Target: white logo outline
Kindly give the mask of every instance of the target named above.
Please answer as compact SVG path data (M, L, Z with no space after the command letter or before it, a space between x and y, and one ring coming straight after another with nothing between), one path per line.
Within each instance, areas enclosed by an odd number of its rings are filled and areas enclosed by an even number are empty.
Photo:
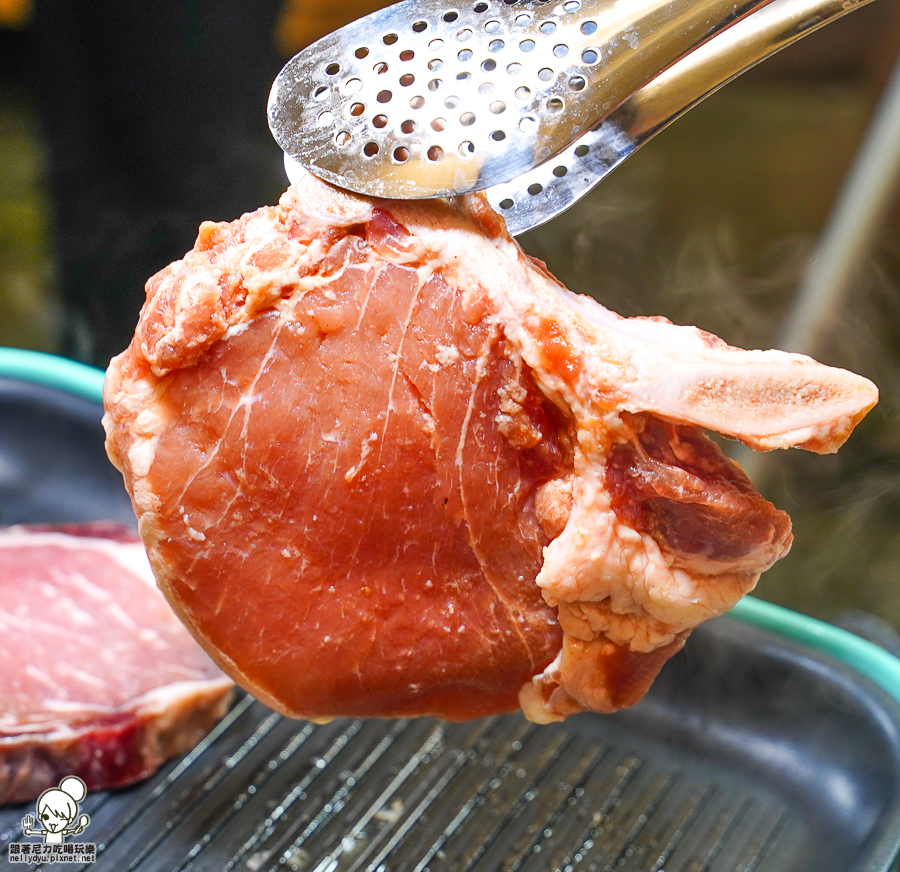
M23 836L40 836L43 842L12 842L8 847L8 861L12 863L39 864L76 862L81 863L93 863L96 859L96 843L65 843L66 837L80 835L90 822L90 816L79 812L79 804L87 794L85 782L77 776L72 775L63 778L58 787L49 788L41 793L36 802L37 826L34 814L25 815L21 821Z
M42 836L44 845L63 844L65 837L79 835L91 821L87 814L78 815L78 805L84 798L87 792L85 782L77 776L67 776L60 782L58 787L45 790L37 800L36 811L39 821L43 823L43 829L34 829L35 819L33 815L26 815L22 820L23 834L27 836Z

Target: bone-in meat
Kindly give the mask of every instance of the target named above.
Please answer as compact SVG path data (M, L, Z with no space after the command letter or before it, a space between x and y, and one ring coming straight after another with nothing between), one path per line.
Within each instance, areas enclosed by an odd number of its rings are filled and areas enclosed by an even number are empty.
M521 707L529 718L546 722L583 709L609 711L636 702L696 624L731 607L790 546L790 524L702 432L705 427L762 449L799 445L817 451L835 451L878 396L869 381L795 354L738 350L705 332L658 319L621 319L590 298L569 293L506 234L501 221L477 195L453 201L379 201L351 195L304 176L279 201L230 224L203 224L193 251L152 278L132 345L111 363L105 387L107 451L124 473L158 582L183 621L221 666L254 694L285 713L311 718L431 714L458 720Z
M141 543L129 529L102 523L55 529L8 528L0 534L0 619L3 641L0 645L0 804L33 799L66 776L78 775L91 790L125 786L148 776L166 760L193 747L226 711L233 686L187 633L157 589Z

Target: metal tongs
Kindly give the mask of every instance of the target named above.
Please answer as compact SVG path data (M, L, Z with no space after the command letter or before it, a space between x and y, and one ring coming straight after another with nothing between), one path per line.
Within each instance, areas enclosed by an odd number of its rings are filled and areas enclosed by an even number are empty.
M535 228L569 208L639 147L705 97L775 52L871 0L561 0L557 3L528 0L406 0L344 26L301 52L286 65L273 84L268 110L270 129L284 150L289 177L298 165L338 186L369 195L402 198L449 196L482 189L513 235Z

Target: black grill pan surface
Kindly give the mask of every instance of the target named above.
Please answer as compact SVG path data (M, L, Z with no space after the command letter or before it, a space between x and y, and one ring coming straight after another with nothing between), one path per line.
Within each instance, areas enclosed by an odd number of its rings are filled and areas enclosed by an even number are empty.
M527 724L518 714L457 725L428 719L387 721L341 720L320 726L284 718L243 694L228 715L194 751L132 789L90 795L81 805L91 824L76 840L96 844L95 864L66 863L64 868L114 872L162 870L350 872L617 870L651 872L856 872L891 869L900 845L900 706L893 696L838 659L726 615L699 628L637 707L611 716L583 715L550 727ZM103 454L99 404L53 388L3 379L0 386L0 511L3 522L88 520L127 515L127 499ZM22 836L21 819L35 810L32 803L0 810L0 870L24 868L9 859L9 845L36 841ZM23 470L35 470L42 494L59 487L66 499L38 499Z
M584 715L559 725L534 726L515 715L454 725L429 719L385 721L342 720L319 726L282 718L248 696L241 697L229 715L194 752L135 788L90 796L81 806L92 818L83 837L97 844L98 858L94 870L299 870L321 872L353 870L649 870L670 872L744 870L843 872L890 869L900 835L900 712L895 701L850 668L726 616L697 630L685 650L669 663L646 699L633 710L608 717ZM0 841L22 841L21 818L34 809L29 804L0 811ZM13 868L4 851L0 869Z

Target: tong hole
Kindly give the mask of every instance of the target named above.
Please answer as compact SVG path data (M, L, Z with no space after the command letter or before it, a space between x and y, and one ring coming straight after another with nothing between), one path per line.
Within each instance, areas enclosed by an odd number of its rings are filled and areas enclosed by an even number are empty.
M478 2L473 6L473 10L477 13L482 13L488 10L489 7L487 3L483 2Z
M313 96L315 100L320 102L324 100L328 97L330 93L330 89L326 86L321 86L316 89Z
M532 20L533 16L529 13L525 12L527 13L522 13L516 16L515 23L521 26L529 24Z
M465 62L469 61L472 57L473 53L471 49L462 49L458 54L458 58L461 62Z
M431 51L436 51L443 47L444 44L443 40L439 38L435 38L429 42L428 47Z
M380 114L374 117L372 121L374 127L380 129L385 128L388 122L387 116Z
M558 114L563 111L564 105L563 100L557 97L554 97L547 101L547 108L551 113Z
M449 10L442 17L445 22L451 23L457 20L459 16L457 12L453 10Z
M410 134L414 132L416 125L413 120L404 120L400 126L401 131L405 134Z
M409 149L404 146L399 146L393 150L393 159L399 163L405 163L409 158L410 154Z
M490 104L490 111L494 114L500 114L504 112L506 108L505 102L500 101L495 101Z
M491 19L484 23L484 29L489 33L494 33L498 31L501 26L501 22L497 19Z
M464 112L460 117L460 124L463 126L470 126L476 121L476 116L471 112Z
M538 78L542 81L546 82L551 80L554 75L553 70L545 67L540 69L538 73Z
M497 63L492 59L487 59L481 64L481 69L486 72L492 72L496 69Z
M599 54L597 50L593 49L586 49L582 54L582 60L584 63L589 65L597 63L599 58Z
M383 104L389 102L392 98L392 92L389 90L382 90L376 95L376 99L378 102Z
M483 96L492 93L494 90L494 85L490 82L485 82L480 85L478 89L478 93Z
M326 127L332 123L334 119L333 113L329 110L325 110L318 115L316 119L317 126Z
M391 45L395 44L398 40L398 35L395 33L388 33L383 37L383 41L385 45Z
M535 196L539 195L543 190L543 186L538 183L534 183L528 187L527 191L530 195Z
M441 117L439 117L432 120L430 127L437 132L441 132L446 129L447 123L445 119Z
M436 78L429 81L428 85L428 89L433 92L438 91L442 84L442 80L440 78Z
M364 155L368 157L373 157L377 154L379 150L378 145L374 142L369 141L364 145L363 151Z
M563 44L557 44L553 49L553 53L555 57L560 58L565 57L568 53L569 49L567 45Z
M459 152L463 157L467 157L471 155L475 150L474 144L470 141L462 141L459 146Z
M515 94L516 98L520 100L527 100L531 95L531 89L525 86L521 86L516 89Z
M504 41L501 39L491 40L488 47L491 52L497 52L503 49L505 45Z
M345 82L343 90L345 94L351 94L356 93L362 89L362 81L357 78L351 78Z
M352 117L358 117L364 113L365 109L365 105L359 102L351 104L349 112Z
M508 198L506 198L499 203L500 208L505 210L512 208L514 204L512 200Z
M567 168L561 165L553 168L553 175L558 178L564 177L567 173Z
M574 154L579 157L583 157L588 154L590 150L588 146L583 144L575 147Z
M419 95L417 95L410 99L409 104L412 109L420 109L425 103L425 98Z
M439 146L431 146L427 151L427 155L428 159L435 163L440 161L443 157L443 149Z
M462 72L457 74L456 79L459 81L464 82L470 80L472 77L469 72Z
M375 64L374 68L373 68L376 74L385 74L388 70L388 64L384 62L380 62Z
M465 27L459 30L456 35L457 40L461 42L467 41L469 39L473 36L473 32L471 28Z
M519 120L519 128L521 132L528 134L535 132L539 127L537 119L532 116L525 116Z
M510 75L516 75L520 73L522 69L522 65L517 62L512 62L507 67L507 73Z
M449 109L454 109L458 106L460 101L458 97L453 95L447 97L444 101L444 106Z
M579 76L574 76L569 79L569 87L574 91L582 91L586 86L586 81L583 77Z
M368 56L370 50L366 47L361 47L356 49L355 53L355 57L359 59L363 59Z
M596 22L592 20L587 20L582 23L580 28L582 33L586 35L592 35L597 31L598 27Z
M491 139L497 142L503 141L506 137L505 132L501 130L496 130L491 133Z
M416 80L412 74L405 74L400 77L399 82L401 86L406 87L412 84Z
M519 45L520 49L524 52L528 52L532 51L535 47L535 42L530 39L526 39L521 41Z
M442 59L436 58L428 62L428 69L433 72L439 70L443 65Z
M413 59L415 55L413 50L407 49L402 51L399 56L401 61L407 62Z
M581 4L580 0L567 0L563 4L563 10L568 13L574 12L581 8Z
M554 32L557 28L556 23L548 20L541 23L539 27L540 31L545 34L550 34Z
M333 63L328 65L325 69L325 73L330 76L337 75L340 71L340 67L338 63Z
M336 145L340 147L346 146L349 141L351 137L348 131L339 131L335 136L334 140Z
M412 30L417 33L420 33L427 29L427 22L423 20L420 20L413 23Z

